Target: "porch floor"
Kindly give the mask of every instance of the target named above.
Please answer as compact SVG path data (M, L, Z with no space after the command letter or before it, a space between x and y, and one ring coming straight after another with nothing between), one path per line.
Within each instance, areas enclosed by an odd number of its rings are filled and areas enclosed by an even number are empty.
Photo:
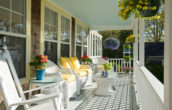
M95 91L97 85L95 81L92 86L89 86L85 88L81 91L81 95L79 95L77 99L74 99L70 100L69 107L70 109L67 110L137 110L136 101L134 90L133 80L132 79L131 75L122 74L118 74L116 80L115 78L115 83L116 91L114 95L112 96L108 96L106 97L102 96L98 96L94 95L94 91Z

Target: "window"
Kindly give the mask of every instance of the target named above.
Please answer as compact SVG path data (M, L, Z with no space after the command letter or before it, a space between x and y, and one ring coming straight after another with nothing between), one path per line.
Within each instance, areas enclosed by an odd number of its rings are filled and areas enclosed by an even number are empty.
M70 19L67 18L63 16L61 16L61 56L64 57L69 57L70 53Z
M5 36L6 41L6 45L10 53L13 63L19 78L23 78L26 77L26 73L25 75L26 71L26 44L25 46L26 42L26 38L17 37L13 36ZM1 45L3 40L4 35L0 35L1 43Z
M7 32L17 33L20 34L25 34L26 32L26 18L25 18L26 16L25 11L26 13L25 8L26 7L25 2L27 1L23 0L0 0L0 31Z
M83 55L87 55L87 50L88 46L87 41L88 43L88 34L89 32L87 28L84 28L83 31Z
M14 66L19 77L19 78L23 78L26 77L26 0L0 0L0 44L1 48L4 41L3 39L5 39L5 44L6 44L12 58L12 60L14 64ZM9 32L10 34L12 36L9 36Z
M45 19L44 24L44 32L45 44L44 42L45 46L45 49L44 54L48 56L49 57L47 58L55 63L57 63L57 51L58 35L58 13L53 11L46 7L45 8L45 12L44 16L45 14L44 19L45 17L44 21Z
M81 57L82 51L82 43L83 45L82 40L82 26L78 24L76 26L76 55L79 59Z

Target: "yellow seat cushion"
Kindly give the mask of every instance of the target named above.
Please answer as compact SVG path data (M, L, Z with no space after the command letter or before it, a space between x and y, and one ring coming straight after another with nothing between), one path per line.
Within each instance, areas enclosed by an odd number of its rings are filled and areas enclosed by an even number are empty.
M72 66L69 58L61 57L60 60L61 65L65 68L72 68Z
M83 71L78 69L75 69L75 71L78 75L79 77L83 77L88 75L88 72L87 71Z
M102 65L97 66L101 69L99 70L104 70L104 66Z
M79 69L80 67L80 63L77 57L70 57L70 60L73 68Z
M62 78L68 82L70 82L76 80L76 79L75 75L74 75L70 73L65 74L67 73L63 74L62 73Z
M88 73L92 73L92 69L88 66L90 65L80 65L80 68L79 69L83 71L87 71Z

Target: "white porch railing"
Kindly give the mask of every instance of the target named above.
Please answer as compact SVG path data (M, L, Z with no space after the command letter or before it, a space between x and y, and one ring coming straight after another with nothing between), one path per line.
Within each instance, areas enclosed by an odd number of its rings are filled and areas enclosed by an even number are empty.
M111 58L107 60L110 62L108 63L111 63L114 69L114 72L120 73L124 73L122 70L122 68L127 67L131 68L132 66L131 62L133 61L127 62L125 62L123 58Z
M138 61L136 62L134 62L134 72L136 84L136 89L138 98L138 102L140 105L140 109L145 110L164 110L164 86L151 72L146 69L146 67L142 66L140 66Z

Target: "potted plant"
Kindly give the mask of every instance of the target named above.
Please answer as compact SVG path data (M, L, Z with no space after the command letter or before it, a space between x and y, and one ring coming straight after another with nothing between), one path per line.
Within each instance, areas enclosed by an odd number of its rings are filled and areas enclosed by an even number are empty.
M92 62L91 58L90 58L86 55L85 55L79 59L81 59L81 62L85 63L83 64L88 64Z
M128 73L133 70L132 66L130 69L127 65L127 67L121 68L121 72L122 71L126 73Z
M140 16L144 17L148 17L155 16L159 10L160 6L160 0L119 0L118 5L119 8L120 6L120 9L118 13L119 16L124 20L128 19L131 15L135 15L135 18L138 18Z
M126 43L130 44L131 42L131 44L135 42L135 35L129 35L126 39Z
M37 55L33 58L35 59L31 62L30 61L30 66L33 66L35 70L36 78L36 80L43 80L45 73L45 68L47 64L47 56L41 55Z
M104 69L105 72L103 72L102 77L108 77L108 71L112 69L112 65L109 63L105 63L104 65L103 63Z
M129 56L124 56L124 60L127 62L128 62L133 59Z
M132 47L128 44L127 44L125 45L124 46L124 52L130 52L131 48Z

